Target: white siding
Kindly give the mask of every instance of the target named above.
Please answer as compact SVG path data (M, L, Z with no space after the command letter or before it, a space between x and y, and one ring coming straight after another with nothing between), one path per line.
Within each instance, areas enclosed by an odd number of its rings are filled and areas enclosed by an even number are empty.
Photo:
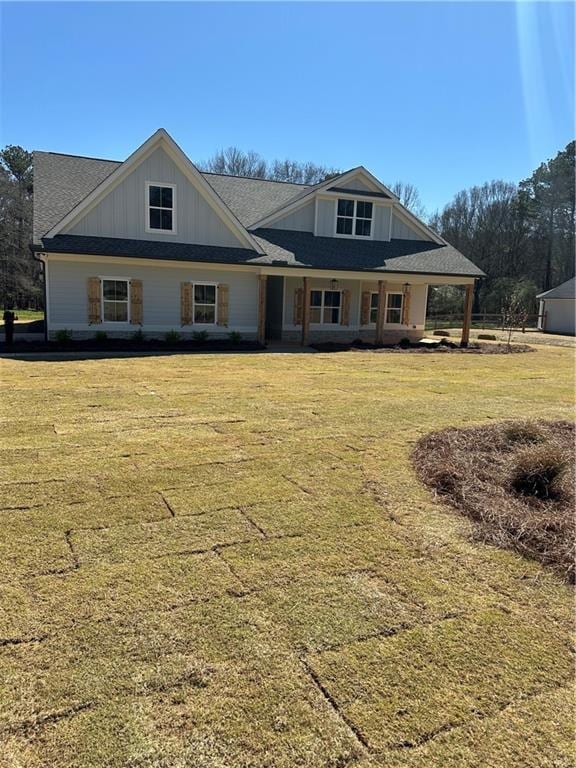
M287 230L292 230L310 232L314 232L315 202L311 201L300 209L270 224L271 228Z
M325 199L317 198L317 224L316 235L319 236L330 237L334 236L336 201L332 199Z
M374 230L373 235L375 240L384 241L389 241L390 237L390 226L391 206L374 205L374 219L373 224Z
M162 148L158 148L147 158L121 183L79 221L65 231L71 234L181 242L234 247L246 247L206 200L201 192L193 186ZM146 232L146 181L176 184L176 222L177 234L162 234Z
M355 190L368 192L381 191L376 185L368 183L360 178L360 176L357 176L350 179L334 184L335 187L341 187L345 189L351 189Z
M576 316L576 303L574 299L544 299L542 303L544 304L543 310L546 314L545 323L545 332L575 335Z
M392 228L392 239L408 239L423 240L425 239L419 230L416 229L409 224L395 212L393 213Z
M121 263L97 262L83 262L79 255L77 262L52 260L48 262L49 330L68 329L75 331L133 332L138 327L117 323L105 323L88 326L87 283L88 277L123 277L143 280L143 332L163 332L173 329L186 332L194 332L194 325L180 328L180 282L195 280L227 284L229 288L229 327L204 327L212 334L226 334L233 330L243 333L255 333L257 328L258 288L258 278L256 274L219 270L194 266L138 265L126 260Z
M411 284L410 289L410 297L409 326L400 326L392 324L384 324L385 330L393 330L396 328L403 328L415 326L420 330L424 330L426 315L426 311L428 288L427 284ZM403 292L403 284L399 283L394 283L389 276L382 277L386 282L386 292ZM362 284L362 291L369 291L378 292L378 282L366 282Z

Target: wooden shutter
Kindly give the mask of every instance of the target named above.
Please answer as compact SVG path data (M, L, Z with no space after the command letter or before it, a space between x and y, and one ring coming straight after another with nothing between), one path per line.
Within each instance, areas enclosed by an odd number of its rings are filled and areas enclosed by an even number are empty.
M294 294L293 321L293 325L302 325L303 313L303 288L296 288Z
M143 319L143 300L142 281L134 279L130 281L130 323L135 324L142 325Z
M349 326L350 318L350 290L343 290L342 293L341 321L341 325Z
M181 326L192 324L192 284L189 282L181 282Z
M371 292L366 291L362 293L361 308L361 325L367 325L370 323L371 303Z
M88 320L89 324L98 324L102 322L101 303L101 280L97 277L89 277L87 287L88 295Z
M217 320L217 324L223 326L228 326L229 318L229 289L228 285L220 283L218 286L218 302L217 311L218 315Z
M410 297L411 299L410 290L410 286L407 286L404 290L403 295L402 318L402 325L408 325L410 321Z

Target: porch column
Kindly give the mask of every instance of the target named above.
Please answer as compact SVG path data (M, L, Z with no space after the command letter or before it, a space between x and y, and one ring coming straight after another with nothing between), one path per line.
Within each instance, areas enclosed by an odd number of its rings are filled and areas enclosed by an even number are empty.
M265 344L266 332L266 299L267 277L266 275L259 275L259 292L258 315L258 332L257 339L261 344Z
M386 281L380 280L378 282L378 295L377 314L376 325L375 342L378 346L383 343L383 328L385 317L385 315Z
M308 343L309 324L310 316L310 302L309 277L303 277L303 300L302 323L301 345L305 347Z
M466 290L464 304L464 315L460 347L464 347L468 346L471 323L472 308L474 291L474 283L473 283L466 286Z

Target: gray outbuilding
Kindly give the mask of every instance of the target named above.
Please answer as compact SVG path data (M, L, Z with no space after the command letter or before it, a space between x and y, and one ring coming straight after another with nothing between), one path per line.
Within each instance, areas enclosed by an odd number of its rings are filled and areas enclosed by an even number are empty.
M545 332L571 335L575 335L576 315L576 277L569 280L554 288L537 296L539 300L539 328Z

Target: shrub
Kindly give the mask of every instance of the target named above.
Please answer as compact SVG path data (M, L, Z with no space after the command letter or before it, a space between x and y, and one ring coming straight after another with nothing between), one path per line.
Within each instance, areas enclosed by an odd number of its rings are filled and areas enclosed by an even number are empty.
M177 344L181 337L181 334L173 329L165 333L165 340L167 344L172 345Z
M140 328L134 332L131 337L133 341L137 343L141 343L145 341L145 336L141 328Z
M506 441L513 444L520 443L537 443L542 442L545 438L541 428L536 424L527 420L526 422L513 422L504 426L504 434Z
M208 331L204 330L200 331L198 331L193 333L192 337L195 342L200 343L204 343L208 340L209 336L209 335Z
M540 446L534 446L526 449L519 454L515 465L512 470L511 477L511 484L514 490L521 495L534 497L540 499L552 499L557 498L562 486L561 480L568 464L567 456L557 447L551 444Z
M407 337L405 337L400 340L399 345L400 347L405 349L410 347L411 345L411 340Z
M242 337L240 333L236 331L233 331L228 334L229 339L231 343L235 345L240 343Z
M108 334L104 331L100 330L95 333L95 340L98 342L103 342L107 341L108 337Z
M484 340L495 341L498 339L497 338L495 334L483 333L479 333L477 337L480 340Z
M442 330L435 330L433 333L433 335L437 336L448 337L450 336L450 333L448 331Z
M69 343L72 339L72 331L68 329L59 329L55 335L55 339L57 343L65 345Z

